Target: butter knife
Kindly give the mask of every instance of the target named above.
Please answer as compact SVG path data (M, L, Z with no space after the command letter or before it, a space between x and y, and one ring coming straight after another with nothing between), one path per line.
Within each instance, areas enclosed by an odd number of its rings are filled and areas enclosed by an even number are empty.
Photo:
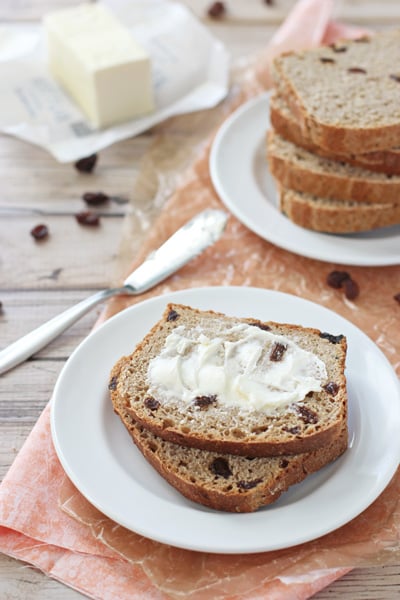
M103 290L98 292L68 309L21 338L0 352L0 375L16 366L37 352L52 341L96 305L101 302L116 295L138 295L150 289L174 273L208 247L219 239L225 228L228 216L225 212L215 209L209 209L200 213L180 228L163 244L148 256L143 263L130 274L120 287Z

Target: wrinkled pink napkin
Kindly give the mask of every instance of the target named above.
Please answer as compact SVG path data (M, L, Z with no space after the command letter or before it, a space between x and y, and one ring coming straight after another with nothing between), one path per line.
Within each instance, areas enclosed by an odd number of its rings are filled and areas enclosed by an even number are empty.
M120 554L108 547L92 535L91 530L69 516L59 508L60 494L65 483L65 475L53 448L50 432L49 416L50 410L49 405L42 414L0 488L0 522L4 525L0 530L0 549L11 556L31 563L52 577L96 599L141 600L158 600L172 597L177 599L177 585L185 585L182 580L175 585L175 594L166 594L160 589L164 586L162 581L154 585L143 568L144 564L139 560L134 562L121 559ZM343 569L332 569L310 582L286 584L279 579L264 582L262 577L251 573L252 557L243 564L238 563L237 568L248 578L249 593L236 594L232 592L232 586L239 583L232 577L228 581L220 567L217 583L226 591L219 597L213 580L213 590L190 597L186 589L183 597L198 598L213 600L217 597L248 600L259 597L279 600L284 599L306 599L347 571ZM156 561L172 578L177 567L175 550L161 544L151 542L150 547L143 550L143 558ZM189 572L191 561L194 568L201 569L198 558L202 553L184 551ZM137 536L138 545L147 543L144 539Z
M50 405L48 405L39 419L0 487L0 551L34 565L50 576L93 598L126 600L131 599L151 600L179 597L179 588L172 593L164 587L162 581L148 565L163 557L163 573L173 573L176 565L172 559L178 551L132 534L132 540L146 548L143 560L128 561L87 526L60 509L60 496L67 479L56 455L51 438L49 422ZM298 576L295 582L285 577L285 570L274 578L265 579L261 564L253 565L256 558L243 556L235 558L238 575L242 582L241 591L231 585L239 580L219 574L218 587L219 598L248 600L267 597L271 600L308 598L346 572L349 568L329 568L310 578L304 572L304 582ZM361 31L329 21L333 6L332 0L300 0L266 49L269 58L284 50L313 46L342 37L357 36ZM186 590L183 597L210 599L216 598L216 588L209 589L204 584L199 593ZM185 551L185 560L195 568L202 570L202 555ZM209 573L199 571L204 580ZM269 560L266 553L264 562Z

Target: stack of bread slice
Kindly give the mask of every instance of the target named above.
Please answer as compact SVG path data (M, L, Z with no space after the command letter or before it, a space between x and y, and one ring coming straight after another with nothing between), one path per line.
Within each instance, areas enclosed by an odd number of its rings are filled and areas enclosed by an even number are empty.
M273 69L275 88L270 100L270 116L272 128L268 133L267 152L269 167L278 185L281 210L296 224L314 230L335 233L352 233L400 224L400 30L391 30L371 36L295 53L287 53L275 59Z
M112 369L109 382L109 388L114 411L118 414L137 447L158 472L185 497L214 509L233 512L250 512L273 502L292 485L301 482L307 475L320 469L336 459L346 450L348 442L346 381L344 376L346 349L346 337L295 325L229 317L212 311L201 311L184 305L168 304L161 318L130 355L121 358ZM149 383L150 363L161 354L172 334L184 331L194 339L223 339L228 344L237 341L235 336L240 336L244 324L248 328L271 332L273 338L289 340L305 351L310 353L326 366L326 379L320 389L308 393L297 402L268 411L253 408L244 410L236 406L226 405L210 386L208 394L187 399L157 396ZM272 360L280 360L284 348L281 344Z

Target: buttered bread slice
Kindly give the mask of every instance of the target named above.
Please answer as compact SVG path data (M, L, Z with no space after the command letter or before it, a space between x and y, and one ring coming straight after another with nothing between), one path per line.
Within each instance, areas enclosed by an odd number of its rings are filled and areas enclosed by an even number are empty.
M111 372L109 387L114 408L123 407L140 426L163 439L174 443L206 450L252 457L302 453L316 450L337 439L347 418L347 398L345 375L346 339L341 335L334 335L295 325L229 317L212 311L202 311L186 306L169 304L160 320L138 345L131 355L120 359Z

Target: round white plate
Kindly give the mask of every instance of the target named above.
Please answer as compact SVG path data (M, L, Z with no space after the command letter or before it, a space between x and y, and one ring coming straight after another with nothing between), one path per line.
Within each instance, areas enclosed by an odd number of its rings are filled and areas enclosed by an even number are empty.
M311 231L296 225L281 213L278 207L278 200L274 181L269 172L266 156L266 133L269 126L269 95L262 95L246 103L230 116L217 133L212 148L210 158L210 173L215 188L222 201L239 220L256 234L282 248L307 257L341 264L365 266L391 265L400 263L400 225L358 234L326 234Z
M66 472L76 486L89 501L110 518L129 529L155 540L183 548L218 553L249 553L289 547L318 537L346 523L366 508L383 490L396 470L400 456L400 394L399 383L393 369L377 346L358 329L340 316L314 303L283 293L247 287L212 287L186 290L148 300L119 313L94 332L75 350L62 371L55 388L51 416L52 435L57 453ZM347 365L349 404L350 446L346 453L335 462L290 489L276 503L250 514L233 514L214 511L187 500L154 471L135 447L120 420L113 412L107 388L109 373L113 365L122 355L131 353L135 346L158 320L169 300L204 309L213 309L230 315L296 323L347 336L349 345Z

